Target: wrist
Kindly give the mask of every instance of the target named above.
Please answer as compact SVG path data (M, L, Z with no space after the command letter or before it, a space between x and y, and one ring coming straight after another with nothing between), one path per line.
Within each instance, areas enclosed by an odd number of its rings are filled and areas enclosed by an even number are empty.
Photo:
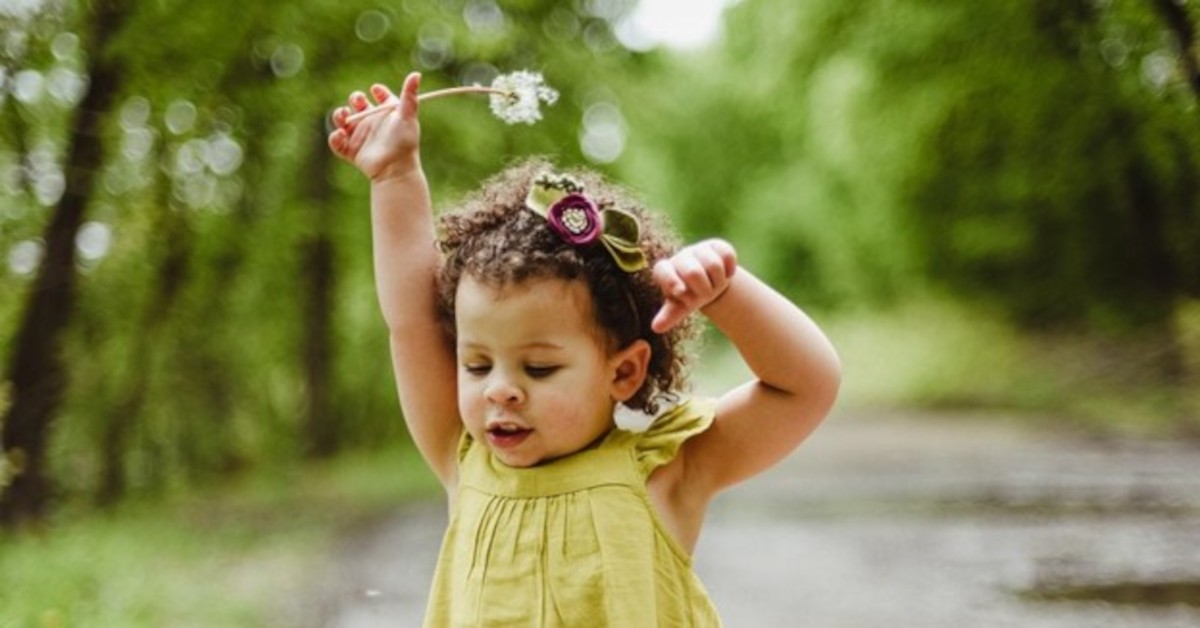
M414 183L424 184L425 180L424 174L419 161L415 161L411 164L405 165L395 164L385 168L375 175L370 177L371 188L380 187L386 187L398 185L408 185Z
M722 291L707 303L700 308L701 313L710 318L713 317L714 312L719 312L724 304L730 300L728 296L735 288L735 284L741 283L743 279L742 276L744 273L735 271L730 277L729 281Z
M372 185L396 183L407 183L417 179L423 180L424 176L419 157L415 152L410 157L399 159L385 166L375 173L368 176Z

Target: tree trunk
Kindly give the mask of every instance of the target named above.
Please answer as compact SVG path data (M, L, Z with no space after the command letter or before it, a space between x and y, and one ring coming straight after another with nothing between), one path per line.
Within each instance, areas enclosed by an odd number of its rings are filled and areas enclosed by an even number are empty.
M22 469L0 497L0 524L13 528L23 522L36 522L45 515L51 486L44 465L49 430L66 391L66 367L60 354L63 335L76 297L75 240L102 164L101 137L102 118L110 109L120 82L119 67L104 52L107 43L119 29L127 11L124 0L103 0L96 2L87 54L90 85L86 96L74 113L66 159L67 187L44 234L46 254L29 294L29 300L15 338L6 376L12 384L12 403L3 419L3 451L22 461Z
M319 128L314 135L318 140L309 157L309 184L307 201L311 204L316 229L304 247L304 278L307 282L304 306L303 351L307 398L306 437L308 455L317 458L330 457L337 449L337 433L332 405L331 363L333 354L332 324L333 293L335 288L334 247L330 233L330 212L329 205L332 194L329 179L333 159L325 141L324 120L318 119Z

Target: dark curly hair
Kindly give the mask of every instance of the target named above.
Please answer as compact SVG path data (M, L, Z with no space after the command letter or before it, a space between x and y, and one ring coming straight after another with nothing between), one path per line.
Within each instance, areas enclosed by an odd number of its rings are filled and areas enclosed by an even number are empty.
M652 414L658 411L658 400L673 397L686 386L689 355L685 344L697 335L692 317L663 334L655 334L650 323L662 303L661 292L650 276L654 263L673 254L679 243L665 220L647 211L623 189L584 169L566 172L581 183L600 210L613 206L636 216L641 225L640 246L651 267L630 274L620 269L601 243L578 247L569 244L551 230L545 218L526 208L524 200L537 173L557 169L546 160L536 158L519 162L492 177L455 209L440 216L438 223L438 242L443 258L438 278L439 316L450 338L455 338L455 302L458 285L464 275L494 287L517 285L529 280L550 278L585 281L593 301L596 321L607 337L610 352L641 338L652 347L645 384L624 404Z

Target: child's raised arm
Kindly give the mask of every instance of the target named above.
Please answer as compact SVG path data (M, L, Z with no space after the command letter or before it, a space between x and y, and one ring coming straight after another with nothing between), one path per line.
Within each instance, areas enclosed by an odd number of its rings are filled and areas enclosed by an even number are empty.
M722 489L765 470L788 454L808 436L832 408L840 383L840 361L826 336L801 309L737 264L733 247L722 240L709 240L685 248L675 256L656 265L653 273L667 300L653 324L656 331L663 332L699 308L734 345L757 378L725 394L720 399L712 428L685 443L677 477L689 495L704 500Z
M418 448L444 486L449 488L455 480L455 448L462 428L457 409L456 358L436 315L436 276L438 261L428 186L420 163L417 91L420 77L417 73L408 75L399 98L382 85L373 85L372 96L379 105L396 104L395 111L347 124L346 117L369 106L366 96L360 92L351 94L348 107L340 107L332 117L337 128L329 135L329 145L336 154L357 166L371 180L371 206L375 276L378 299L389 331L394 374L406 423Z

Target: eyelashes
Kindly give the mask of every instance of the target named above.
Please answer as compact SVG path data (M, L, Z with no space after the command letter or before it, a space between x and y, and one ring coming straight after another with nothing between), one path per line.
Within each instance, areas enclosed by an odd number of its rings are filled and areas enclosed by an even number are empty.
M535 379L543 379L549 377L561 369L562 367L558 365L526 365L523 369L526 375ZM463 365L463 370L472 376L481 377L490 373L492 366L489 364L481 364L469 363Z

